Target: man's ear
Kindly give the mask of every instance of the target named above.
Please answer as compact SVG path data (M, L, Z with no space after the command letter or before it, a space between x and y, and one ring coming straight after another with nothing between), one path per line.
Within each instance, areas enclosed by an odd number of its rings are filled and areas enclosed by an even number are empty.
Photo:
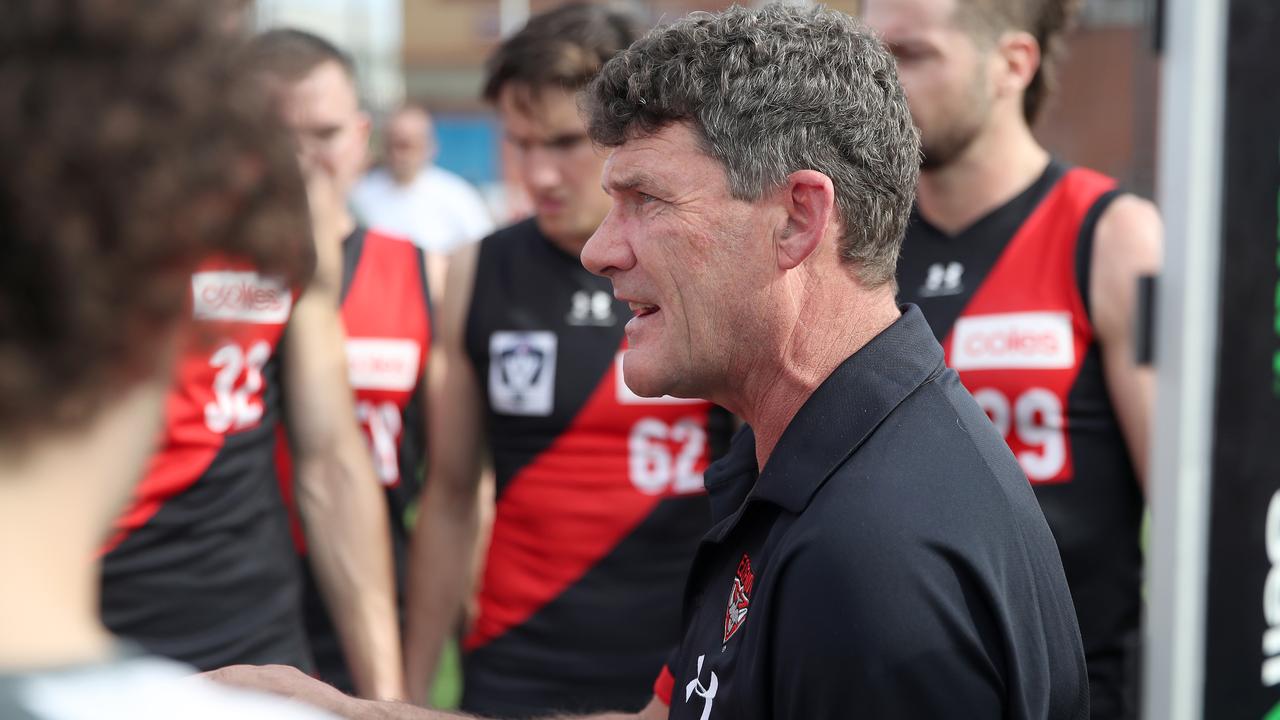
M1005 33L998 41L997 52L1001 61L1000 74L997 80L997 92L1002 95L1022 94L1031 83L1040 66L1042 58L1040 45L1030 33L1018 31Z
M817 249L834 218L835 208L834 186L828 176L813 170L800 170L789 175L780 191L782 203L787 214L787 222L778 232L775 238L779 266L786 271L798 266Z

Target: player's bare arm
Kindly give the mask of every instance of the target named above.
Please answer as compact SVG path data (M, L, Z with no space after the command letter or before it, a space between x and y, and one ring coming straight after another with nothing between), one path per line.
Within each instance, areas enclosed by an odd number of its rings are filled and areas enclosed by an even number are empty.
M408 697L416 703L425 704L443 645L454 632L472 582L474 549L479 541L478 494L480 484L482 443L481 398L475 375L465 350L465 327L479 244L469 244L458 250L451 260L439 312L438 334L428 366L428 446L431 450L425 487L411 543L406 608L405 662Z
M284 371L287 423L294 457L299 506L316 577L341 638L359 694L370 697L403 697L403 689L385 498L376 479L368 450L357 426L343 349L344 334L337 311L341 262L328 208L335 197L320 173L310 173L308 184L317 243L317 275L296 305L285 336Z
M1138 477L1145 490L1155 383L1154 368L1137 365L1135 351L1138 277L1159 273L1162 258L1163 234L1160 218L1153 204L1136 196L1127 195L1117 198L1099 219L1095 234L1088 298L1102 353L1104 373L1111 398Z

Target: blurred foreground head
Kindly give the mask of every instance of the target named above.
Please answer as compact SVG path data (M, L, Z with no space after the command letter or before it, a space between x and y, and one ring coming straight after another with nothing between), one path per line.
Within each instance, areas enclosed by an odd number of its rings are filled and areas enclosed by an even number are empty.
M304 191L290 145L273 125L268 108L238 69L237 39L231 33L240 2L197 0L51 0L8 4L0 31L0 290L0 455L18 461L44 438L91 431L97 420L144 385L164 385L176 335L190 313L190 275L197 262L212 255L234 255L296 283L310 272L311 254ZM135 432L149 444L154 433L143 427Z

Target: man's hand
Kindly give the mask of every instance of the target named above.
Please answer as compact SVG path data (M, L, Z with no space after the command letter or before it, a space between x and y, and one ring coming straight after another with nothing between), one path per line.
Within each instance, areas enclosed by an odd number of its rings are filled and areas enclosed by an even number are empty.
M334 688L305 674L292 666L280 665L254 666L250 665L234 665L204 673L200 676L219 683L293 699L328 711L341 716L346 716L351 698Z
M354 222L331 171L314 162L308 162L304 158L300 160L307 187L307 194L316 258L316 273L307 290L314 292L318 291L333 298L336 307L340 293L342 274L342 242L354 230Z

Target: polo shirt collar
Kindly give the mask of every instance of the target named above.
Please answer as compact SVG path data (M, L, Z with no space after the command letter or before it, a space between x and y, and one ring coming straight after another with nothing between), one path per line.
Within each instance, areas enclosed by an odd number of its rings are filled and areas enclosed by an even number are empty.
M756 479L755 443L751 428L744 428L735 439L728 454L709 469L705 476L715 518L718 522L752 500L765 500L793 513L800 513L825 481L905 398L944 369L944 354L918 307L904 304L901 317L837 367L804 403L784 432L762 472Z

